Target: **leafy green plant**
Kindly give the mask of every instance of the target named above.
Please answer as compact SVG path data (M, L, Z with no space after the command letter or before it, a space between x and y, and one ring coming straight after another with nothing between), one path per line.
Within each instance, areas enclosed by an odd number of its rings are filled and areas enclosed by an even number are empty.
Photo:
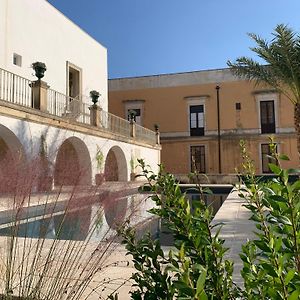
M271 136L270 141L271 162L269 166L274 176L267 181L255 175L255 167L244 142L240 143L243 160L243 181L238 187L239 196L246 200L245 206L251 213L251 219L255 224L255 238L243 244L240 255L243 265L241 276L244 281L243 287L238 288L232 280L233 262L223 258L227 250L223 245L224 240L220 238L221 224L212 225L212 212L210 207L206 207L202 201L193 203L181 192L174 176L165 173L162 166L157 176L148 168L142 160L138 160L147 181L147 190L152 193L151 198L157 206L150 211L155 216L161 218L174 237L174 246L169 252L163 250L159 240L149 235L137 238L135 231L128 223L119 230L128 253L132 255L136 272L131 276L134 282L131 294L131 299L244 299L295 300L300 298L300 179L290 183L290 175L300 172L299 170L281 168L281 161L290 159L285 155L280 155L277 151L277 145ZM200 188L199 193L202 197L206 191Z
M246 243L242 248L241 259L243 260L244 266L241 274L244 280L245 289L244 294L247 299L258 299L259 296L263 299L299 299L300 295L300 214L299 210L300 206L300 180L290 184L289 180L290 174L300 171L292 169L284 170L280 164L281 160L288 160L288 156L278 154L276 150L276 145L271 138L270 147L274 163L268 165L276 177L267 182L264 182L253 178L247 181L245 188L241 189L240 196L247 200L248 204L246 206L252 213L251 218L256 224L256 238Z
M133 257L133 261L137 272L132 275L135 290L131 292L132 299L185 299L235 299L240 290L232 283L233 262L223 259L227 249L223 247L224 240L219 238L221 224L211 225L212 211L210 207L206 207L202 200L192 204L180 190L175 177L164 172L162 167L157 175L148 169L143 160L139 160L142 171L147 181L148 188L153 193L151 197L157 207L150 210L154 215L163 219L167 227L172 233L174 237L174 249L168 253L164 253L158 240L152 240L150 235L146 236L139 240L135 238L134 230L129 226L122 227L119 231L123 238L127 250Z
M104 160L104 155L99 146L97 144L97 149L95 157L97 164L97 168L99 172L101 172L103 168Z

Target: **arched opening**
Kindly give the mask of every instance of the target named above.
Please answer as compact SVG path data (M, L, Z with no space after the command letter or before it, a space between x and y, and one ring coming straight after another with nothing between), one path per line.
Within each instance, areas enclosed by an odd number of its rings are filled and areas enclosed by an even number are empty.
M22 145L14 133L3 125L0 125L0 192L13 192L18 185L19 180L22 172L19 172L22 166L25 159L25 154Z
M86 185L91 185L91 162L89 152L85 144L79 139L75 137L73 137L64 141L60 147L58 151L55 164L54 177L54 184L57 186L65 185L63 186Z
M105 165L105 180L108 181L127 181L127 164L125 156L121 148L117 146L113 146L109 151L106 158Z

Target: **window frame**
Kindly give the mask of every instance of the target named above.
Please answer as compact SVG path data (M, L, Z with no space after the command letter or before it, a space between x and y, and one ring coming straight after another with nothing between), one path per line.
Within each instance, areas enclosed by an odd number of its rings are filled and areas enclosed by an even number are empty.
M278 128L280 128L279 120L278 116L279 102L279 94L274 92L268 91L263 91L259 92L259 91L255 93L255 96L257 108L257 117L258 127L259 133L265 134L266 133L262 133L261 123L261 119L260 102L263 101L274 101L274 107L275 125L275 132L273 133L277 133L278 132Z
M22 57L21 55L17 53L13 53L13 57L12 61L13 65L18 67L22 67Z
M183 98L187 101L187 128L188 126L187 131L189 136L192 137L196 137L205 136L206 134L206 101L208 97L209 96L203 95L205 96L195 96L187 97ZM190 107L193 106L197 106L199 105L203 105L203 135L191 135L191 120Z
M260 103L260 121L261 133L263 134L272 133L276 133L276 129L275 112L275 104L274 100L261 100ZM269 122L269 119L272 119L273 122ZM265 120L268 122L264 123L263 124L263 120ZM271 109L269 104L271 104ZM264 114L261 113L264 112Z
M197 170L198 173L204 174L206 173L208 168L207 163L207 149L206 145L200 144L196 144L198 145L189 145L189 157L190 171L193 172L195 171L194 169L192 157L193 153L192 148L194 148L198 147L202 149L203 149L203 154L200 154L200 156L203 156L203 159L200 158L200 168L201 166L201 161L203 161L204 165L204 167L199 170Z
M138 99L136 100L123 100L124 106L124 119L127 120L128 120L128 111L133 110L140 110L140 121L136 121L137 124L143 126L144 126L144 108L145 100Z
M190 136L204 136L205 134L204 135L205 125L204 127L205 122L204 109L204 105L202 104L198 105L190 105L189 108L189 117L190 125L189 123L190 129ZM199 115L202 114L202 123L203 127L201 127L199 126L200 120ZM192 127L192 122L196 122L196 127ZM196 119L194 120L192 120L192 115L195 114ZM194 110L196 111L192 112L192 108L196 108Z
M260 164L261 174L272 174L272 172L268 166L268 170L265 170L264 167L264 159L267 159L268 161L266 165L267 165L270 163L275 163L276 165L276 162L270 158L264 158L264 156L269 155L271 155L270 149L269 144L270 146L270 143L266 141L259 144L259 148ZM263 150L263 146L268 146L268 153L264 153ZM275 143L277 150L277 152L280 152L279 147L279 143Z

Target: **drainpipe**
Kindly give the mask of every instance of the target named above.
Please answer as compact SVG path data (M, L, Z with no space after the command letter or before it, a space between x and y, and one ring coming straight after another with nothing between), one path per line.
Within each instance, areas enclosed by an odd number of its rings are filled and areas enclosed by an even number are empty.
M220 86L218 85L216 86L217 98L217 125L218 143L218 171L220 175L222 173L221 162L221 143L220 126L220 109L219 98L219 94Z

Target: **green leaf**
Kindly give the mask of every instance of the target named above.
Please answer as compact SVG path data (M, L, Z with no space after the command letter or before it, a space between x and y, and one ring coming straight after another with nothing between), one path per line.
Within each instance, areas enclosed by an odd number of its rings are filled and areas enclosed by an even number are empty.
M292 191L299 190L300 188L300 180L298 180L292 184Z
M272 195L271 194L270 199L280 202L287 202L287 199L282 196L278 195Z
M294 269L290 269L285 278L285 285L288 285L289 283L293 278L295 274L295 270Z
M284 154L280 154L282 155L279 155L279 159L282 160L289 161L290 160L288 156Z
M255 239L254 243L258 248L266 252L271 252L270 248L269 247L264 241L256 240Z
M204 290L203 290L201 294L199 296L199 300L208 300L207 294L206 294Z
M295 290L288 298L288 300L297 300L299 295L299 291L297 290Z
M267 263L263 263L261 264L264 270L271 276L277 278L278 276L278 275L274 269L275 268L271 265Z
M269 166L270 169L274 174L279 175L280 175L282 170L281 169L280 167L274 164L270 163Z
M287 225L292 226L291 220L287 217L285 216L282 216L278 217L278 220L282 222L283 224Z
M196 287L196 291L197 295L200 295L202 292L203 291L206 278L207 270L204 268L202 268L202 271L198 278Z

